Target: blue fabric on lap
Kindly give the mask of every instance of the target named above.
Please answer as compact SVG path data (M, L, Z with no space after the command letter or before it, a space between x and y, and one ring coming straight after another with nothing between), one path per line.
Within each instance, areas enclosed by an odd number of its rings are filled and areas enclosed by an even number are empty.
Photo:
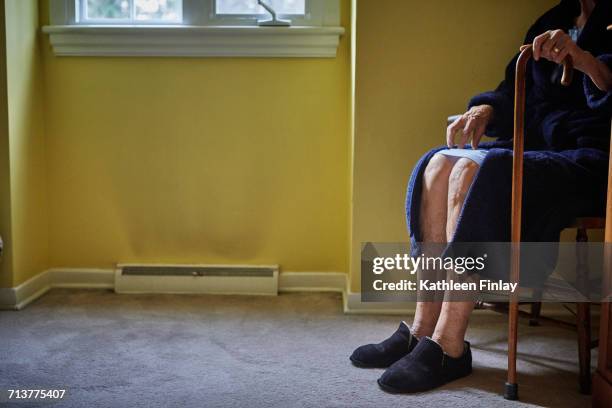
M481 149L474 150L470 148L462 149L457 149L453 148L453 149L442 150L438 152L438 153L448 157L465 158L469 159L481 166L487 154L487 150Z
M603 216L605 212L608 160L608 153L597 149L583 148L569 151L526 151L524 155L524 174L522 240L528 242L557 242L561 232L574 218L584 216ZM513 153L510 140L480 144L488 152L467 194L450 247L455 242L510 242L510 219L512 164ZM418 162L409 181L406 205L407 222L410 235L412 256L420 256L422 239L419 223L423 173L432 155L448 149L443 147L429 151ZM556 253L546 258L543 253L541 275L528 277L523 283L535 286L540 285L552 271L556 261ZM507 279L507 269L503 265L499 268L487 268L480 275L493 279Z

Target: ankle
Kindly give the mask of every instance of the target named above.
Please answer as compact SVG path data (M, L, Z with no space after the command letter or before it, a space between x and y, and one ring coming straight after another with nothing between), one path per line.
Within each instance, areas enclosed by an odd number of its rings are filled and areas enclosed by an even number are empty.
M434 328L416 324L412 323L414 324L409 328L411 329L411 333L415 338L419 339L423 337L430 337L432 336L434 332Z
M463 339L449 338L445 336L434 334L431 339L439 344L444 352L444 353L453 358L457 358L462 356L465 350L465 344Z

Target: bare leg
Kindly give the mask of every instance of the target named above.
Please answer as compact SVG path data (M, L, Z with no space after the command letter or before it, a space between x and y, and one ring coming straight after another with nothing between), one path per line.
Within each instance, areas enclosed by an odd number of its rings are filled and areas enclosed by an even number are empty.
M464 340L469 320L470 315L474 307L474 302L468 302L451 301L443 303L440 316L433 335L432 339L440 344L445 353L453 357L458 357L462 355L464 351Z
M445 242L451 241L455 232L460 214L468 191L479 168L479 165L471 160L464 158L460 158L455 164L452 169L449 179L449 183L447 201L447 217L445 238Z
M459 357L464 352L464 339L470 315L474 307L474 301L444 301L440 315L432 337L434 341L440 344L445 352L452 357ZM479 167L476 163L468 159L462 158L453 167L449 180L448 200L447 209L446 240L450 241L454 234L457 224L468 190ZM451 276L455 273L450 271Z
M423 242L446 242L447 202L449 183L449 179L455 160L442 155L435 154L428 164L424 173L422 194L420 206L420 225ZM423 296L430 296L433 298L418 302L412 326L412 334L418 338L432 335L440 314L442 302L435 300L435 293L427 293L427 295L419 294L419 300ZM439 254L426 254L430 256Z

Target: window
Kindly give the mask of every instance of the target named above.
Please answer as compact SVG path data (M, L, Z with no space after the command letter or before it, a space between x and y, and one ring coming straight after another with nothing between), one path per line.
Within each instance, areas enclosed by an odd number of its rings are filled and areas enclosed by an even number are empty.
M122 23L127 23L132 24L141 22L144 23L182 23L182 0L80 0L79 9L80 12L79 21L89 24L97 23L101 24Z
M259 5L257 0L72 0L77 2L73 24L92 25L124 25L128 24L157 25L166 24L185 25L258 25L258 21L270 16L269 12ZM326 0L264 0L276 12L279 17L291 21L292 25L305 26L321 26ZM331 0L332 3L338 0Z
M215 0L216 5L215 10L218 15L262 15L267 14L261 6L258 6L256 1L252 0ZM306 10L306 0L268 0L267 3L278 13L282 15L304 15Z
M258 0L50 0L50 25L42 28L49 35L55 54L62 56L181 56L198 57L202 56L303 57L335 57L340 36L344 33L344 28L340 27L339 0L263 0L267 8L258 5ZM278 19L273 21L269 6L276 14Z
M258 22L263 21L271 16L262 6L258 5L257 0L211 0L210 20L213 24L226 25L258 25ZM327 0L264 0L277 14L278 18L288 21L294 26L319 26L323 25L323 19ZM332 0L332 4L338 0Z

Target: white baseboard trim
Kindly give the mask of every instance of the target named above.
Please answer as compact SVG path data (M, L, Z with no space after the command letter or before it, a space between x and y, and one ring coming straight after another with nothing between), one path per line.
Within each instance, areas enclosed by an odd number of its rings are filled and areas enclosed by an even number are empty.
M14 288L0 288L0 310L13 310L17 302Z
M44 294L50 289L50 276L49 271L44 271L13 288L3 289L10 293L11 291L12 303L2 302L2 309L19 310Z
M21 284L13 288L4 288L0 289L0 310L20 310L43 295L49 290L53 288L86 288L93 289L108 288L112 289L114 286L114 271L110 269L53 268L34 276Z
M49 270L51 287L56 288L67 288L108 289L113 289L115 285L115 277L113 269L91 269L69 268L54 268Z
M115 289L115 269L64 268L51 268L31 278L25 282L13 288L0 288L0 310L20 310L43 295L52 288L111 289ZM344 293L347 283L347 277L346 273L330 272L285 272L279 274L279 292L335 292Z

